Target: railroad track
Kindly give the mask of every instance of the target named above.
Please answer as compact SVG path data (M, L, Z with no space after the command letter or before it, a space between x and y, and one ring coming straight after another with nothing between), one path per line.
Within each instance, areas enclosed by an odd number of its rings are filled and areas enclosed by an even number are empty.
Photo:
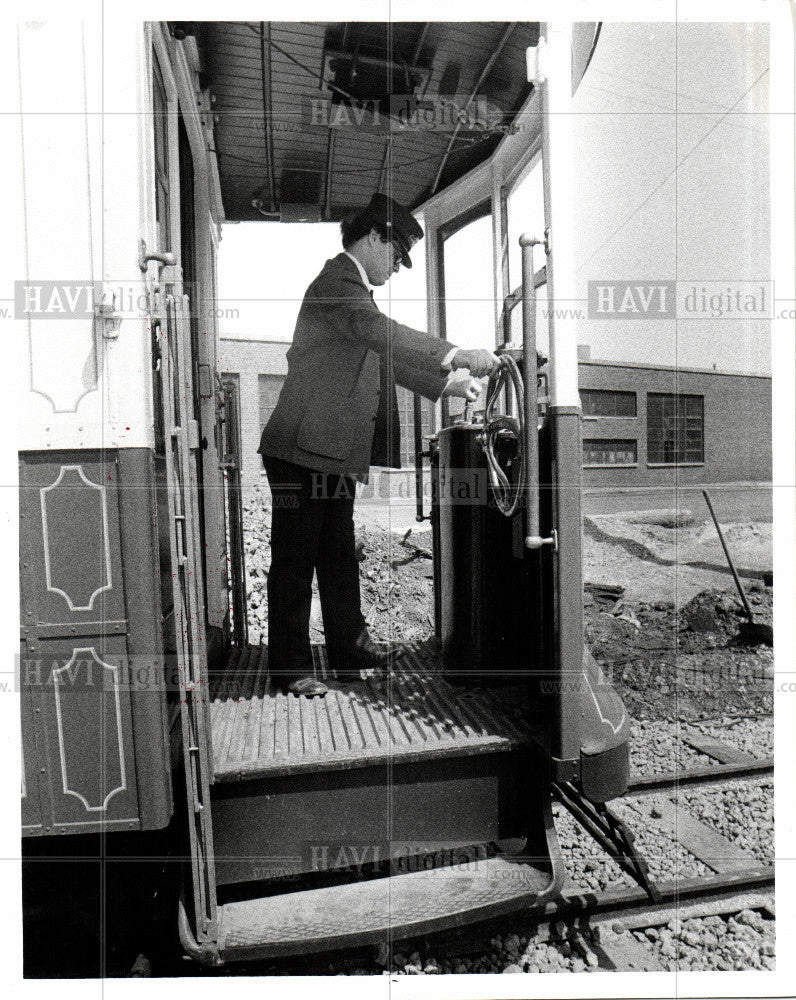
M674 919L681 922L711 916L725 916L745 911L762 911L773 920L774 865L762 863L741 849L732 841L693 817L687 808L671 804L671 808L652 810L650 814L674 832L677 841L713 871L710 876L682 878L654 882L657 898L653 901L643 887L610 888L600 892L579 892L575 886L566 887L563 895L546 911L547 933L560 921L579 924L592 943L601 968L621 970L650 971L664 968L651 945L629 931L665 926ZM723 783L773 776L773 757L757 759L728 754L724 762L709 766L633 778L624 799L638 801L647 796L660 804L662 796L684 789L710 788Z
M774 757L768 756L763 758L723 763L705 767L681 770L632 778L625 797L636 797L657 792L675 791L679 788L716 784L735 779L750 779L773 775Z
M773 920L774 868L768 866L745 874L681 880L658 884L659 899L653 903L642 888L614 888L600 893L568 894L549 904L539 918L532 935L535 943L566 942L578 949L593 967L609 971L660 971L664 968L651 946L631 932L670 926L673 918L683 924L690 920L712 916L724 917L744 911L761 911Z

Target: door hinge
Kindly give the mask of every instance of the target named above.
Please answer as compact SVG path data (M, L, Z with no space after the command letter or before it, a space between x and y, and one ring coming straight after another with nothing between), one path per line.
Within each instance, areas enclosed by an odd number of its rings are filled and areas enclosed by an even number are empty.
M198 449L200 441L199 436L199 427L198 422L194 419L189 419L188 424L188 448L192 450Z

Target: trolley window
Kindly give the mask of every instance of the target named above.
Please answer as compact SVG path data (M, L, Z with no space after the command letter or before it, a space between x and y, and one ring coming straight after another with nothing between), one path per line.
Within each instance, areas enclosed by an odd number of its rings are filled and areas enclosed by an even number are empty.
M531 169L509 192L506 199L508 254L508 270L509 284L512 289L518 286L522 280L520 238L524 233L543 238L545 230L541 156ZM534 269L538 270L545 265L545 255L543 246L539 245L534 248Z
M445 302L445 328L447 338L463 348L480 347L493 339L495 326L491 215L487 214L465 224L445 239L443 247Z
M533 165L503 198L504 226L506 237L504 276L507 283L507 291L515 291L522 286L522 259L519 241L521 235L528 234L543 240L545 227L542 162L539 156ZM533 264L535 277L537 349L548 355L547 290L545 266L546 257L543 245L539 244L533 248ZM522 304L517 304L511 311L505 332L515 346L522 346Z

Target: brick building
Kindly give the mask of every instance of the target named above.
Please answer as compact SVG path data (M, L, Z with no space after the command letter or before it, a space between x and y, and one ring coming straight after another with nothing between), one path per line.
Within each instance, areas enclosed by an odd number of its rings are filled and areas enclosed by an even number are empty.
M772 402L770 377L729 373L701 369L654 367L636 363L593 360L582 357L579 361L579 383L583 413L584 485L590 487L633 486L664 486L675 483L675 473L679 484L746 482L770 483L772 476Z
M587 347L579 350L579 381L584 419L582 429L584 453L583 487L588 488L666 487L673 484L770 483L772 476L771 377L693 368L671 368L634 363L590 359ZM263 467L256 452L261 429L273 410L287 370L287 342L222 339L219 346L219 371L238 380L240 391L244 482L257 482ZM402 460L404 467L413 464L412 395L399 387L399 406L402 428ZM434 406L423 400L424 435L431 431Z

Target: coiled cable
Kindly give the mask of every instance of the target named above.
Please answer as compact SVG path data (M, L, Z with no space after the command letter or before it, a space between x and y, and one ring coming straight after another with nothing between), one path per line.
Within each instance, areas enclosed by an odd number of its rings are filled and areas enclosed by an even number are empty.
M488 383L484 419L483 449L487 460L490 482L497 507L507 517L514 515L520 506L525 473L524 420L524 385L522 376L514 358L507 354L499 356L499 365L491 374ZM499 437L513 437L517 442L518 466L513 485L496 456L496 442ZM509 387L514 393L516 418L496 411L499 398L504 387L509 393Z

